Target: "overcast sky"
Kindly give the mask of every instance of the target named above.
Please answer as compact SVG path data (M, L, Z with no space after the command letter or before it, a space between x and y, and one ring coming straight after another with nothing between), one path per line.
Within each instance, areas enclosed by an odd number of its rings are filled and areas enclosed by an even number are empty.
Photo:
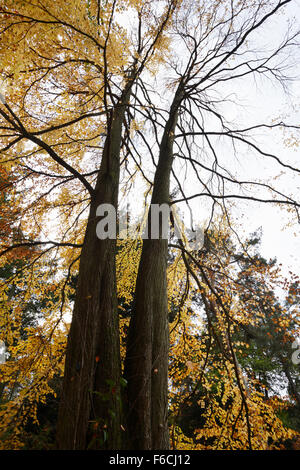
M283 118L287 123L300 125L299 99L300 95L300 78L299 49L295 48L294 53L289 60L294 66L287 72L299 79L288 83L287 94L279 84L269 80L262 80L258 77L246 79L236 80L232 89L233 84L228 81L228 91L223 83L222 93L227 94L234 93L236 105L226 105L224 111L227 119L237 122L240 126L267 123L271 123L273 118L277 121ZM249 234L262 226L263 234L261 250L263 255L268 258L276 257L284 266L284 272L293 271L300 274L300 226L297 220L295 212L289 214L283 209L266 204L244 202L239 200L232 211L238 225L240 234ZM240 153L233 159L229 148L224 147L224 141L218 151L220 157L228 158L228 167L247 180L259 178L288 194L293 195L296 200L300 201L300 175L286 170L285 174L281 174L284 169L271 160L258 155L250 157L248 149L240 147ZM292 134L288 130L285 134L280 130L269 130L264 129L256 132L257 141L265 151L274 153L279 156L281 160L300 168L300 155L299 148L295 147L288 148L283 141ZM288 22L294 17L300 29L300 0L295 0L286 8L286 12L269 21L263 30L258 33L254 39L259 41L263 44L272 46L277 43L286 30ZM196 214L203 200L201 197L198 202L191 203ZM295 131L292 135L300 139L300 131ZM198 183L194 182L194 193ZM201 208L199 214L201 218Z

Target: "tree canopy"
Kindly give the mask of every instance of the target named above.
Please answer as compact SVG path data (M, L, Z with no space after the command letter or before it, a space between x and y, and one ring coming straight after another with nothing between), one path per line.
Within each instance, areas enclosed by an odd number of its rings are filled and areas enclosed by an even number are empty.
M299 222L297 186L300 168L292 149L298 146L299 123L294 108L283 109L281 115L264 116L244 106L245 90L258 110L262 93L270 82L278 94L286 97L297 76L299 25L292 13L293 0L206 0L77 0L73 1L1 0L0 5L0 194L0 278L1 282L0 337L7 347L7 361L0 365L0 449L29 448L31 438L38 448L78 449L276 449L292 447L299 437L299 380L293 345L299 334L299 279L296 272L285 276L276 260L265 260L258 249L260 237L236 226L235 215L246 203L279 207L292 224ZM107 207L113 208L115 226L121 227L122 211L128 201L132 208L125 221L136 229L125 236L99 236L98 222L106 223ZM149 237L157 207L168 207L169 238L164 237L162 212L157 238ZM192 234L202 233L201 245L193 244ZM135 223L139 209L145 214Z

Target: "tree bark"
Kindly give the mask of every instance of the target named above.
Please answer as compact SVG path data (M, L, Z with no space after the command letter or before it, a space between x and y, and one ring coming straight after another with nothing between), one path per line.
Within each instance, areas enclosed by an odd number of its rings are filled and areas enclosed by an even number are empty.
M120 410L120 371L119 326L117 313L115 263L116 240L97 238L96 228L99 217L95 216L99 204L110 203L117 209L120 166L120 150L125 109L130 95L131 85L129 84L123 94L119 104L112 113L95 190L91 201L90 210L81 256L76 297L66 352L65 371L57 427L57 448L62 449L84 449L88 447L117 449L121 447L120 436L121 417ZM92 429L90 434L89 424L90 420Z
M134 301L134 306L129 328L125 366L125 376L128 382L127 391L127 414L131 448L139 450L156 449L169 449L168 414L168 365L169 335L167 289L167 261L168 239L163 239L160 232L160 239L144 239L137 278ZM160 147L160 152L158 164L155 175L151 204L148 216L148 230L151 229L151 214L154 204L169 204L170 175L173 161L173 150L174 132L177 121L177 112L182 98L178 90L173 102Z

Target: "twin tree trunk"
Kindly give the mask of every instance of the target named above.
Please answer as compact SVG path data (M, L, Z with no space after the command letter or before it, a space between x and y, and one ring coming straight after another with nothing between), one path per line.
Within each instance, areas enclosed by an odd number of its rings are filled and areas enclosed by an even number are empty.
M123 447L123 427L127 428L127 438L125 446L132 449L169 449L168 414L168 363L169 335L166 274L168 241L161 238L144 240L136 286L134 312L130 323L125 366L125 374L128 383L125 400L126 417L122 417L120 398L120 354L119 323L117 313L116 280L115 269L116 240L98 239L96 233L97 218L96 211L99 204L110 203L117 209L120 166L120 151L125 110L129 99L131 86L127 86L121 103L113 112L97 182L92 199L85 237L81 254L77 289L72 321L68 339L63 386L57 426L57 448L62 449L119 449ZM176 94L162 140L158 164L155 176L151 204L169 204L170 175L172 166L174 131L177 120L177 112L180 100Z

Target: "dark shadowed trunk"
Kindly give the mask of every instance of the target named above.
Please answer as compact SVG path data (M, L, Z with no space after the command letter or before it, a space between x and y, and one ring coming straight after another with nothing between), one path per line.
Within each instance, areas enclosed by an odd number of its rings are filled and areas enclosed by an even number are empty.
M116 106L112 114L98 177L91 203L89 216L80 261L79 275L75 302L66 355L64 380L57 427L57 445L59 449L84 449L88 447L117 449L121 447L120 438L121 432L120 399L120 371L119 328L116 303L115 253L116 249L116 239L99 239L96 234L96 227L99 219L96 215L97 207L101 204L108 203L117 208L120 165L120 150L124 115L130 92L129 84L118 106Z
M290 396L296 401L298 406L300 406L300 395L299 393L295 382L290 371L289 364L286 358L284 358L280 353L279 357L283 370L284 373L288 381Z
M150 208L148 218L148 227L149 239L144 240L140 263L137 278L133 312L129 329L125 367L125 376L128 382L127 393L127 413L131 449L169 449L169 437L167 416L168 410L168 365L169 333L167 299L167 262L168 240L161 237L157 239L150 239L151 225L151 214L154 204L169 204L170 173L172 168L174 132L177 120L177 113L180 102L180 95L177 91L165 129L160 148L159 162L156 171Z

